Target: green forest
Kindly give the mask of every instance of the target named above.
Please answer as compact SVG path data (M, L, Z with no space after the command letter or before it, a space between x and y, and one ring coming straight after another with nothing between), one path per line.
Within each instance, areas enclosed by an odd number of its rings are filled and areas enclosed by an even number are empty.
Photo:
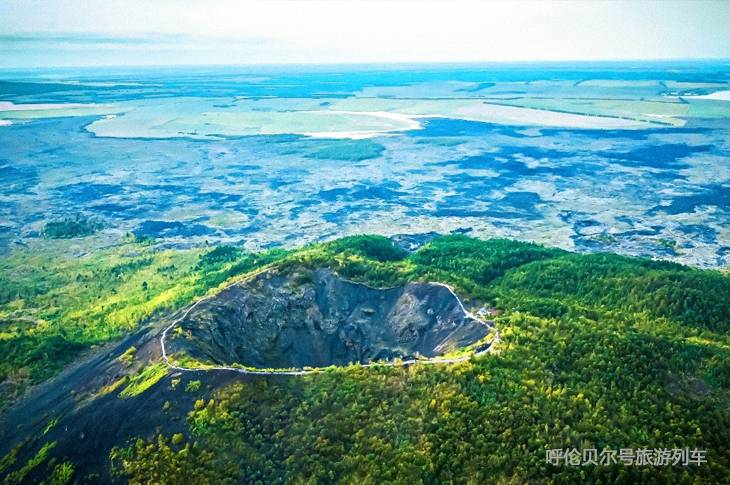
M500 239L480 240L454 235L436 238L411 254L381 236L356 236L290 250L249 253L233 246L157 251L152 242L133 241L81 258L60 257L57 251L19 251L0 261L0 374L3 407L7 407L31 385L48 380L75 359L252 272L271 267L284 271L300 268L329 268L350 279L384 287L412 281L436 281L450 284L468 307L495 307L494 322L501 336L496 352L451 365L342 367L304 376L251 378L219 386L207 385L205 372L184 386L160 370L160 362L148 362L147 374L155 374L155 381L130 381L137 387L110 389L121 399L145 399L165 388L177 397L160 408L160 420L173 419L171 408L180 410L184 432L168 434L155 430L103 451L114 479L131 483L403 483L726 483L730 473L730 278L726 272L696 269L668 262L606 254L578 254L534 244ZM685 466L557 466L546 463L545 451L556 448L706 449L707 464ZM59 455L43 464L49 477L62 474L68 484L87 479ZM22 471L23 462L0 467Z

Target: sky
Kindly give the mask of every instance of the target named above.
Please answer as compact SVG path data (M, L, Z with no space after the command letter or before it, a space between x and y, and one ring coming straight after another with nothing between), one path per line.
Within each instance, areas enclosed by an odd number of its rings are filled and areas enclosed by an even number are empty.
M125 0L0 0L0 68L23 67L134 65L365 63L414 62L495 62L589 60L730 58L730 1L530 1L345 1Z

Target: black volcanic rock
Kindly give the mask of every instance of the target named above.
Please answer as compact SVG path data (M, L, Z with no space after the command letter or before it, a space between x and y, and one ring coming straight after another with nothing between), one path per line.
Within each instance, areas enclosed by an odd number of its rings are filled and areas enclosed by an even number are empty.
M328 270L300 270L290 273L265 272L248 281L237 283L195 307L180 324L180 332L169 332L169 349L171 353L182 352L197 359L221 365L237 364L265 368L341 365L355 362L364 363L397 358L434 357L475 342L487 335L489 328L483 323L467 314L456 296L446 286L430 283L410 283L400 287L380 289L345 280Z

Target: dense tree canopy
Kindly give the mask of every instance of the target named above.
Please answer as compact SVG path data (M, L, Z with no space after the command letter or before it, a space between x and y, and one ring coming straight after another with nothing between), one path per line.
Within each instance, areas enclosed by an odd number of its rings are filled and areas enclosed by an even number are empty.
M298 378L260 378L207 391L204 385L178 390L181 403L188 403L187 432L170 436L148 435L111 451L116 474L134 483L174 483L180 477L196 477L199 483L585 483L722 483L730 474L730 309L730 277L723 272L694 269L664 262L602 254L581 255L525 243L502 240L479 241L461 236L439 237L410 255L381 236L357 236L295 250L252 254L231 248L182 253L143 252L131 257L113 256L114 264L99 262L78 269L80 280L68 282L53 272L35 293L31 276L18 277L3 288L4 318L12 318L11 309L50 304L63 296L85 314L102 318L105 326L95 329L82 327L77 314L56 310L44 314L52 329L42 334L13 319L11 337L1 341L4 373L23 365L38 380L53 373L32 364L67 351L72 357L91 342L115 337L161 309L175 309L223 282L272 265L283 271L300 266L332 268L344 276L374 285L389 285L415 280L450 283L468 305L499 308L495 322L501 337L497 352L454 365L395 368L349 366ZM707 463L701 466L552 466L545 462L545 449L696 448L707 451ZM148 294L138 289L141 280L150 282ZM88 293L101 294L98 304Z

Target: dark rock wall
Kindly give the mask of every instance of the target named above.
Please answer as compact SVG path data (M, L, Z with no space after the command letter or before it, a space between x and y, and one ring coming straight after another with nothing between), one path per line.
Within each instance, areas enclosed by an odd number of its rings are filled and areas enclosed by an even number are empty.
M343 365L352 362L366 363L375 360L413 357L417 355L432 357L479 340L487 334L488 328L482 323L466 315L456 297L444 286L426 283L411 283L399 288L379 289L344 280L328 270L300 271L289 275L265 272L251 281L238 283L198 306L181 325L184 337L171 335L171 350L185 352L192 357L221 364L237 363L257 367L289 367Z

